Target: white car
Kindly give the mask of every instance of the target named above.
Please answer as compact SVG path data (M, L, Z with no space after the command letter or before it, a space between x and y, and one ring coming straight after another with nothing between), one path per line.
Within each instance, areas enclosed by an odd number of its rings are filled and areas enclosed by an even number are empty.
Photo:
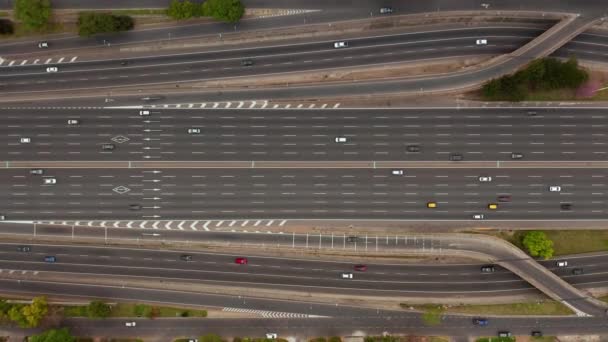
M487 39L477 39L476 41L476 45L487 45Z
M266 333L266 338L269 339L277 339L278 337L277 333Z
M146 110L141 110L140 112L139 110L139 115L142 116L146 116L150 115L150 111Z
M125 326L128 327L134 327L136 326L136 322L132 321L128 322L125 322Z
M482 220L484 219L484 215L482 214L475 214L472 216L474 220Z
M345 143L347 142L347 138L342 136L338 136L340 137L336 137L335 140L336 143Z
M549 191L552 192L560 192L561 190L561 186L549 186Z
M21 137L20 139L20 143L31 143L31 138L25 137Z
M47 67L46 70L47 73L51 73L58 72L58 68L56 67Z
M38 45L39 48L47 48L49 47L48 42L44 41L43 42L39 42Z
M200 128L190 128L187 130L188 134L200 134L201 132Z
M343 48L348 47L348 43L344 41L339 41L341 42L335 42L334 44L334 48Z
M353 279L353 275L352 273L348 273L344 272L346 273L341 273L341 278L344 279Z
M568 262L564 260L561 260L556 262L557 267L566 267L568 266Z
M404 171L399 169L396 169L391 171L391 174L394 175L400 176L404 174Z
M56 184L56 179L54 178L43 178L43 184L46 185L51 185Z
M480 181L478 182L490 182L492 181L492 177L488 176L479 176L478 180Z
M75 119L70 119L67 121L68 125L79 125L80 121L79 123L79 120Z

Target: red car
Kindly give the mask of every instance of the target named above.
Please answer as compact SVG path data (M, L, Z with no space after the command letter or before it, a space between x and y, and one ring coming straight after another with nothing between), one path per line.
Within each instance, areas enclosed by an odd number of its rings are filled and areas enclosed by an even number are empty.
M367 266L366 265L358 264L360 265L355 265L354 268L355 271L359 271L364 272L367 270Z
M241 257L237 258L235 260L236 265L237 264L247 264L248 262L247 258Z
M498 201L501 202L511 202L511 195L502 195L498 196Z

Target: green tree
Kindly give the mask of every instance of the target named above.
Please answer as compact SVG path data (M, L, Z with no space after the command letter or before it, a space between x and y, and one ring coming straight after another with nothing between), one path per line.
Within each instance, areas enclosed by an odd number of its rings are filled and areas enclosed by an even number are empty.
M201 15L201 6L192 2L189 0L172 0L167 10L167 15L172 18L178 20L188 19L193 17L197 17Z
M120 16L106 13L88 12L79 12L78 26L79 36L89 36L100 33L105 33L125 31L132 29L134 26L134 22L131 17L122 15Z
M553 242L548 238L544 232L538 231L529 231L524 235L522 242L524 246L530 255L534 257L540 257L546 259L552 258L554 251L553 246Z
M47 26L51 13L51 5L50 0L15 0L14 5L14 14L16 19L20 20L26 29L33 30L39 30Z
M423 313L422 318L425 325L430 326L440 325L444 309L440 306L434 306L430 308L429 308Z
M27 305L22 308L22 312L26 319L29 327L37 327L42 319L47 315L48 311L48 303L46 297L43 296L39 297L35 297L30 305Z
M333 336L331 337L330 337L328 341L331 342L342 342L341 337L337 336Z
M25 328L28 327L28 322L25 316L22 311L23 306L19 305L14 305L9 309L8 314L8 316L10 320L16 323L21 327Z
M233 23L237 22L241 19L244 14L244 7L240 0L206 0L202 6L202 14L205 16L210 16L216 19Z
M206 334L208 335L201 336L200 339L201 342L223 342L223 341L219 335L215 334Z
M31 336L29 337L28 341L33 342L74 342L76 341L75 337L71 335L71 334L67 328L60 329L51 329L44 332L40 334Z
M327 342L326 338L324 337L319 337L311 339L310 338L309 342Z
M87 312L89 317L92 318L104 318L108 317L111 313L111 307L107 304L103 302L98 300L93 300L95 301L91 301L87 307Z

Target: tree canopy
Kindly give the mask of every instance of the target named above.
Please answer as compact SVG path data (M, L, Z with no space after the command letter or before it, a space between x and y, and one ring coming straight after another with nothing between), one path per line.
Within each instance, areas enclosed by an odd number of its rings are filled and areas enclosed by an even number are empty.
M544 232L538 231L528 231L525 235L522 241L524 246L531 256L537 257L541 257L545 259L548 259L552 257L554 252L553 246L553 242L548 238Z
M188 0L172 0L167 10L167 15L172 18L178 20L190 19L194 17L207 16L223 21L234 23L239 21L244 14L244 7L240 0L206 0L202 5Z
M19 20L28 30L39 30L45 27L48 23L51 13L51 5L50 0L15 0L14 5L14 12L15 18Z
M130 16L122 15L114 15L106 13L90 12L80 12L78 22L79 36L89 36L100 33L107 33L125 31L132 29L134 25L134 21Z
M71 334L67 328L60 329L51 329L44 332L40 334L31 336L29 337L28 341L33 342L74 342L76 341L75 337L71 335Z
M105 318L109 316L111 312L111 307L107 304L103 302L98 300L93 300L95 301L91 301L87 307L87 312L89 317L92 318Z

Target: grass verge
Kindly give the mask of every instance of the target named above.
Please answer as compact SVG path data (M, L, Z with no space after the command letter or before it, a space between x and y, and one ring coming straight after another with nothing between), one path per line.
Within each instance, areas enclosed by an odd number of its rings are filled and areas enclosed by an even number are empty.
M555 301L547 300L539 303L534 302L503 304L477 305L464 305L446 306L444 312L447 313L459 313L475 315L570 315L574 313L565 306ZM400 305L404 308L414 307L415 309L427 311L438 306L431 304L421 305L410 305L403 303Z
M608 231L600 230L540 230L546 234L548 238L552 240L554 244L554 256L594 252L608 251ZM527 231L516 231L512 233L503 232L491 234L504 239L512 243L523 250L522 239Z
M10 15L8 11L0 11L0 17L9 17L9 15Z
M76 342L143 342L143 340L141 339L121 338L103 338L101 339L97 338L97 339L85 337L80 337L75 339Z
M110 317L116 318L121 317L193 317L207 317L207 310L188 309L171 307L153 306L143 304L127 303L119 303L112 306ZM86 306L63 306L63 315L66 317L88 317Z

